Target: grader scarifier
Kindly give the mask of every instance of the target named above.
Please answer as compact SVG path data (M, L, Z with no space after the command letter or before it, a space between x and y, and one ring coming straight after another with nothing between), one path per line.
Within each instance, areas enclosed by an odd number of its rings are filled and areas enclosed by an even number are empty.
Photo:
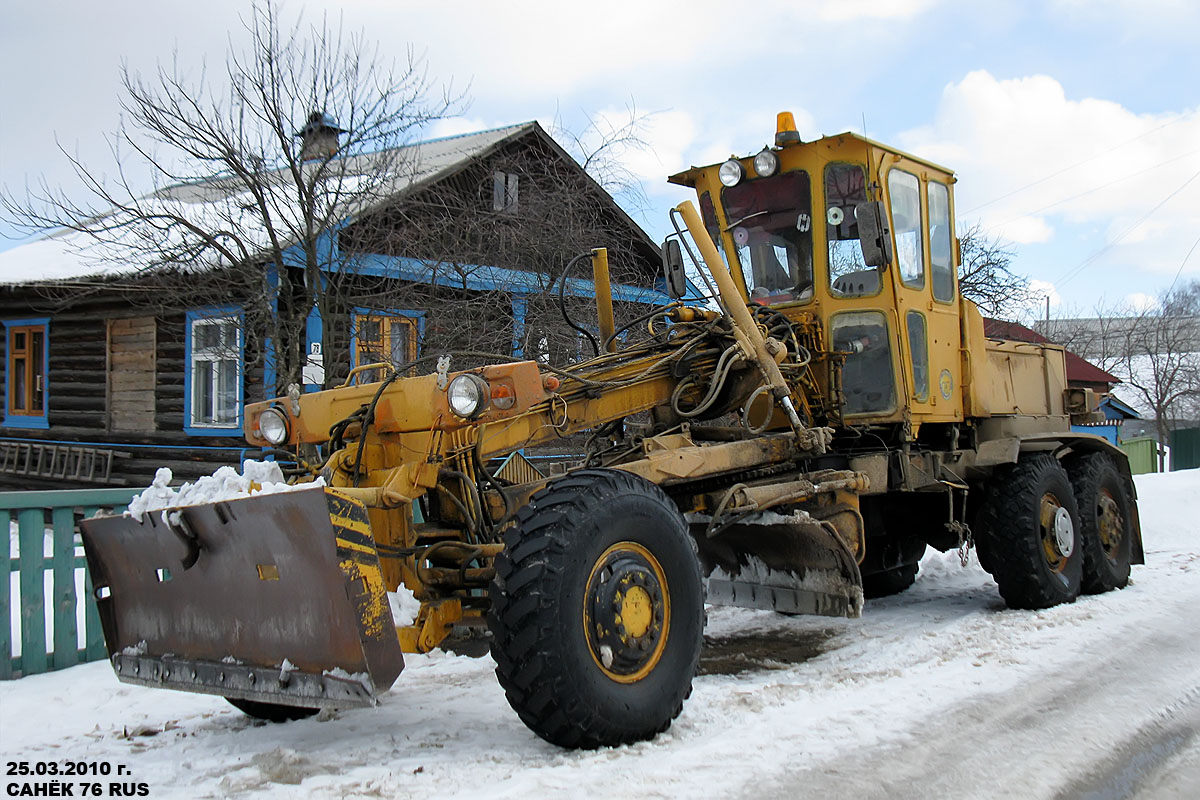
M323 707L370 705L400 675L403 652L427 652L462 630L486 631L500 684L522 720L541 737L568 748L612 745L653 737L680 713L700 657L706 602L804 614L859 616L865 597L901 592L913 582L925 547L975 549L1010 607L1042 608L1122 586L1143 555L1132 481L1124 455L1100 437L1071 432L1070 422L1094 418L1098 398L1066 385L1061 347L985 339L980 313L957 293L951 171L850 133L803 143L783 113L774 144L756 154L672 176L698 195L673 211L677 233L664 246L665 278L680 296L685 249L712 293L708 303L657 307L626 330L614 330L604 252L593 253L602 353L566 367L525 360L454 372L447 357L429 374L360 383L246 406L245 435L251 445L279 449L327 445L329 456L315 469L326 487L186 508L166 522L115 517L88 522L85 543L113 667L122 681L223 695L250 714L273 719L299 718ZM584 431L590 432L585 465L554 479L502 477L489 467L498 457ZM403 582L422 603L415 623L397 628L386 596Z

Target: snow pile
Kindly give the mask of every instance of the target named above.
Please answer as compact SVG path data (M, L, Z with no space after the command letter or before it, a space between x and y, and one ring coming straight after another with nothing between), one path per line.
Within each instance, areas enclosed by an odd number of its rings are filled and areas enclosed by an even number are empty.
M242 475L230 466L219 467L211 476L200 477L195 483L185 483L176 490L169 486L173 476L170 468L162 467L157 470L151 486L130 501L125 514L141 521L146 512L162 510L164 522L170 523L169 513L178 508L248 497L252 494L270 494L311 489L326 485L322 477L311 483L287 484L278 463L248 460L243 463Z
M420 610L421 604L415 597L413 592L402 583L400 583L396 592L387 593L395 625L399 627L404 627L413 625Z

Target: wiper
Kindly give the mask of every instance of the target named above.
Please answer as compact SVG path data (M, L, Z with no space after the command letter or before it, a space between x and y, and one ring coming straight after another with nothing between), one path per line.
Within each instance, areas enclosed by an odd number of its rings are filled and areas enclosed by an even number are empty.
M769 210L763 210L751 213L728 225L724 230L724 232L729 232L746 221L753 218L771 213Z

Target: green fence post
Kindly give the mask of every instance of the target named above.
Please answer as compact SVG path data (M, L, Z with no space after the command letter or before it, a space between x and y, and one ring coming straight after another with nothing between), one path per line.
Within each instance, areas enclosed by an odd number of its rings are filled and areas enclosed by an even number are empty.
M47 666L45 590L45 523L44 510L40 508L19 510L18 515L20 556L21 638L21 671L25 675L45 672Z
M11 605L12 574L17 564L12 558L11 547L11 535L6 531L4 558L2 562L5 579L0 596L0 680L12 679L13 670L12 643L13 643ZM0 521L5 524L6 529L11 529L11 514L6 510L0 517Z
M95 591L89 570L85 580L85 644L82 656L85 661L93 661L107 658L108 654L106 647L95 596ZM85 519L94 516L98 510L96 507L88 507L83 509L83 515Z
M73 508L53 508L52 516L54 534L53 571L54 623L52 669L61 669L78 664L78 639L75 539L75 524Z

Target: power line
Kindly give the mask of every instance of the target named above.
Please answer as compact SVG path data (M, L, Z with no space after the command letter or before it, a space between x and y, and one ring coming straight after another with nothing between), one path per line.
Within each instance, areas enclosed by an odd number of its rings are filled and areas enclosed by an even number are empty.
M1200 237L1198 237L1185 256L1171 283L1166 292L1166 296L1170 294L1179 278L1182 273L1183 269L1191 255L1200 243Z
M1087 266L1092 263L1138 227L1147 219L1197 178L1200 177L1200 169L1189 177L1186 181L1138 219L1121 233L1075 267L1071 269L1058 280L1054 282L1056 287L1064 285L1076 276Z
M1062 199L1056 201L1032 211L1026 212L1010 218L1002 222L984 226L986 231L995 231L1017 220L1038 214L1055 207L1072 201L1125 181L1142 175L1200 152L1199 148L1143 169Z
M1036 180L976 206L962 213L969 214L1045 182L1062 174L1128 145L1188 118L1188 115L1182 115L1153 129L1116 145L1112 147Z

